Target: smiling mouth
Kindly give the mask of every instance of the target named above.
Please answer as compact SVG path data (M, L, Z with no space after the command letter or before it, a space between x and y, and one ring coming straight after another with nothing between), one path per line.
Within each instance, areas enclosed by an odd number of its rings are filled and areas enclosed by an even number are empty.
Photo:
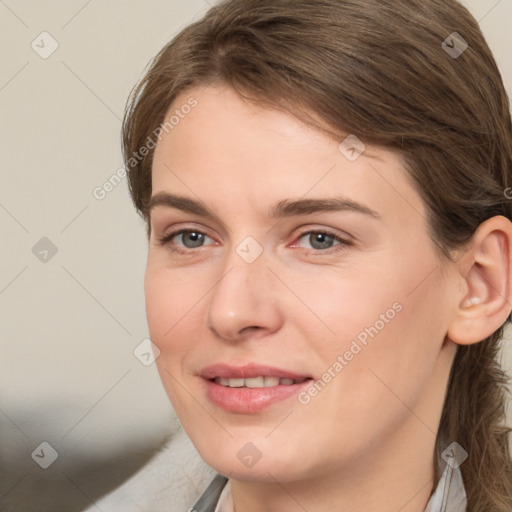
M237 388L266 388L278 386L290 386L303 383L307 380L313 380L308 377L297 379L274 377L276 376L257 376L259 377L243 378L233 378L217 377L209 380L224 387Z
M268 407L291 398L312 382L313 378L309 375L286 369L282 369L270 366L249 363L244 366L235 366L221 363L203 368L199 375L203 380L205 386L204 390L208 398L214 405L231 413L240 414L248 414L259 413Z

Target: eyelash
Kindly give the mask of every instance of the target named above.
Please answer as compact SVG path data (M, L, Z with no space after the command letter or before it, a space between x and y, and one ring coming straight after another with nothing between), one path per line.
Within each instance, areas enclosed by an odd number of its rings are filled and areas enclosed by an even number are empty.
M313 234L323 234L329 236L339 243L334 246L324 250L312 249L308 250L309 253L314 255L327 254L333 254L345 250L354 244L350 240L344 239L329 230L309 230L298 234L296 239L299 240L305 236ZM194 229L186 228L184 229L176 230L162 237L157 237L157 243L162 246L166 246L172 252L182 255L187 255L198 250L196 249L184 249L176 246L172 248L171 240L178 235L192 232L213 238L202 231ZM199 246L198 249L202 249L206 246Z

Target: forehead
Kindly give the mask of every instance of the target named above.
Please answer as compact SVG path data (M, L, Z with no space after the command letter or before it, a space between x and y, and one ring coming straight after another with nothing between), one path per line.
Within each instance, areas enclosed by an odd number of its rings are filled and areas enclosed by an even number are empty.
M166 114L165 119L173 117L174 125L167 132L163 132L155 150L152 176L153 194L164 191L190 196L197 196L220 207L237 201L257 205L274 203L286 197L310 197L342 194L371 204L373 209L396 218L414 215L425 218L425 211L421 199L411 183L400 156L396 152L367 145L359 157L346 146L358 141L351 136L345 143L346 135L337 140L302 122L287 112L265 108L245 100L227 85L203 88L193 88L178 96ZM184 109L183 105L195 105Z

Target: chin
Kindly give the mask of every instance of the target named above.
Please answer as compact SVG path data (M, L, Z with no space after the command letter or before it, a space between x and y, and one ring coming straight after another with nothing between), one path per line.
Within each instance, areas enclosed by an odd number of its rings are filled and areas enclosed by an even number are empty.
M281 453L276 449L270 450L271 456L260 452L259 459L257 452L249 442L243 442L242 449L238 449L238 442L236 448L218 444L218 450L197 450L206 464L222 475L241 481L266 482L270 483L281 482L289 482L304 479L304 473L309 471L303 460L297 452L287 461L286 454ZM296 472L300 468L300 473Z

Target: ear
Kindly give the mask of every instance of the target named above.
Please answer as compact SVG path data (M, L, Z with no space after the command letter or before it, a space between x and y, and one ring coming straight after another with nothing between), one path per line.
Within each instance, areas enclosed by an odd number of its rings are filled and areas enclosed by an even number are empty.
M481 224L476 231L468 247L458 261L459 272L462 280L461 292L457 298L458 302L454 316L447 333L447 337L454 342L461 345L468 345L484 340L499 328L507 319L512 309L512 222L503 216L494 216Z

